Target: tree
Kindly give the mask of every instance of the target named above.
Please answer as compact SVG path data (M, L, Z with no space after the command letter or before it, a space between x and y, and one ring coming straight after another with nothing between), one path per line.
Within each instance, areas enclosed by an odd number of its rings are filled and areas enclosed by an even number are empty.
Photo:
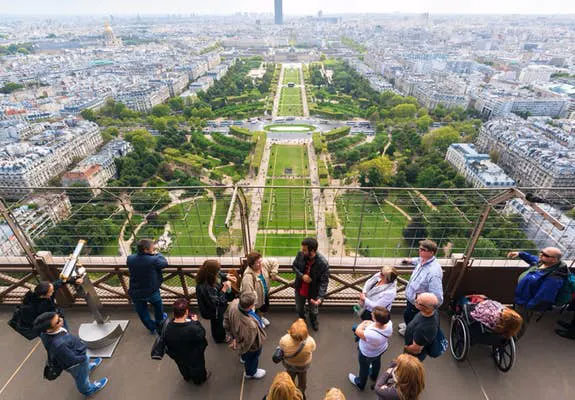
M12 82L6 82L3 87L0 87L0 93L7 94L9 94L17 90L24 88L24 85Z
M418 118L416 121L417 128L419 132L426 132L433 121L433 120L430 116L426 114Z
M157 140L145 129L138 129L124 133L124 138L131 143L134 147L136 151L144 151L147 149L153 149Z
M395 118L412 118L416 115L417 109L416 105L412 104L401 104L394 106L391 110L392 116Z
M439 151L443 153L446 152L448 147L453 143L455 143L461 140L460 134L452 127L446 126L434 130L424 135L422 139L422 143L425 148L429 151L434 149Z
M93 110L89 109L83 109L80 114L85 120L92 121L92 122L96 121L96 116Z
M169 115L170 113L170 107L164 104L160 104L155 106L151 109L151 114L157 117L164 117Z

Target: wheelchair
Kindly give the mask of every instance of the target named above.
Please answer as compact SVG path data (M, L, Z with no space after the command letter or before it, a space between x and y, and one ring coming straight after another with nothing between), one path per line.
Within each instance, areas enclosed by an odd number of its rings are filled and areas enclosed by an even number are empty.
M491 346L492 352L492 357L498 369L503 372L507 372L513 367L516 357L516 346L514 337L508 339L494 332L484 325L472 318L470 314L471 309L468 304L464 304L459 311L457 311L452 315L450 329L450 351L453 358L457 361L464 361L468 355L470 347L476 344Z

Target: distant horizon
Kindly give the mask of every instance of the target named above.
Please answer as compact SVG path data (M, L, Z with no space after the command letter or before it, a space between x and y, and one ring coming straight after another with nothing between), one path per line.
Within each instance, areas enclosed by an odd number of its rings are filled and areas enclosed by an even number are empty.
M316 14L321 10L326 15L358 15L419 14L428 13L432 15L548 15L568 16L575 15L575 0L549 0L542 2L535 0L510 1L492 0L484 0L480 2L463 2L456 0L405 0L400 3L389 3L378 0L355 0L352 4L347 0L283 0L283 15L296 17ZM273 0L213 0L208 3L186 0L165 0L161 3L137 0L100 0L96 2L85 0L25 0L21 2L11 2L3 5L0 16L103 16L116 15L120 16L145 15L156 16L173 15L228 16L242 13L273 14Z

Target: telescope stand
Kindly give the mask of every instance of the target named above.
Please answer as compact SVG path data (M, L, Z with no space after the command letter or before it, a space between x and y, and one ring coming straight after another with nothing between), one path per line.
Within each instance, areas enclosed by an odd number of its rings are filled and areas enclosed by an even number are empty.
M111 358L129 323L129 320L109 320L109 317L104 318L100 312L102 305L91 281L87 274L85 275L81 286L85 294L85 300L95 320L91 323L85 323L80 325L79 332L79 336L86 344L88 349L87 352L88 356L93 357Z

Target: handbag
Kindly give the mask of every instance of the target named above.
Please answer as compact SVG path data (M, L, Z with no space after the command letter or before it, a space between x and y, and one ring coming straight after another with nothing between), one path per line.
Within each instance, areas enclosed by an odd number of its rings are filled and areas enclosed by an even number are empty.
M43 375L46 380L52 381L58 378L61 374L63 370L63 369L56 364L51 358L49 354L46 363L44 367Z
M307 338L300 343L300 344L298 348L292 355L286 356L283 351L279 346L277 346L272 356L272 361L277 364L286 359L293 358L297 356L303 349L305 345Z
M162 325L161 333L156 338L152 347L151 352L151 358L155 360L162 360L166 352L165 335L169 321L169 318L166 318Z

